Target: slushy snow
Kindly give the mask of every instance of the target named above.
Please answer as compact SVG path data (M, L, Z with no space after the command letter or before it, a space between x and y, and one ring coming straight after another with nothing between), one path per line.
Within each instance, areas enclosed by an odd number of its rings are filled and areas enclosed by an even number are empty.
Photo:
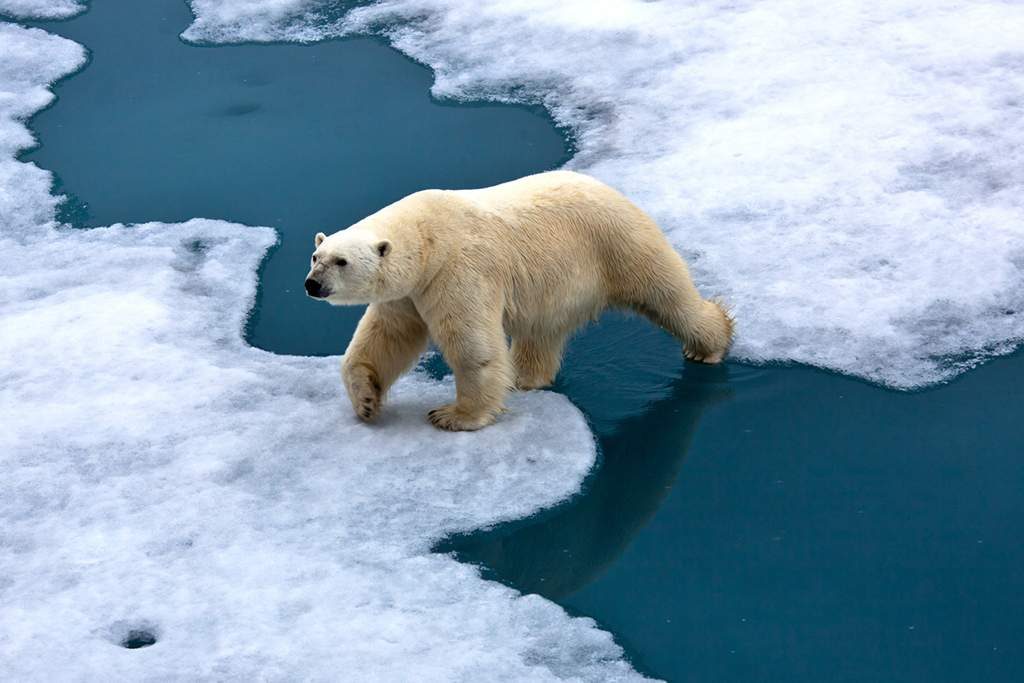
M99 680L623 680L637 678L610 635L548 601L481 579L478 570L429 550L441 536L531 514L574 493L595 460L595 446L582 415L562 396L541 392L515 396L499 424L478 433L443 434L426 423L425 411L451 399L453 386L414 374L400 381L379 426L364 426L354 419L339 386L338 360L279 356L248 347L240 334L256 291L257 263L276 238L274 231L199 219L176 225L152 224L79 231L56 224L50 174L13 157L32 142L24 119L53 98L44 86L81 65L86 57L81 46L41 31L0 23L0 497L0 681Z
M817 2L810 0L673 1L611 0L596 5L588 0L384 0L345 12L322 0L191 0L196 19L183 36L197 42L314 40L361 32L381 32L401 51L435 68L437 97L543 103L575 135L578 151L568 167L595 175L624 192L652 214L691 264L702 291L730 301L739 325L734 357L758 362L793 361L829 368L904 389L942 381L988 357L1011 351L1024 337L1024 4L992 0L923 2L912 0Z

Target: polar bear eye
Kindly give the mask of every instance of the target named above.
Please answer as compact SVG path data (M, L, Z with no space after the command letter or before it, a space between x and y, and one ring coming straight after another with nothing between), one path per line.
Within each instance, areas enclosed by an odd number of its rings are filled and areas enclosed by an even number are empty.
M347 265L347 261L346 260L342 258L343 259L338 259L337 264L339 267L343 267Z

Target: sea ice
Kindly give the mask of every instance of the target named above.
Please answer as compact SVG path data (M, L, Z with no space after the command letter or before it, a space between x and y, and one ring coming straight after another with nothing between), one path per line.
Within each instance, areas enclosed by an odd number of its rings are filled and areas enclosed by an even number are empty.
M545 391L516 395L499 424L478 433L443 434L426 423L425 411L450 399L454 387L414 374L398 382L380 424L368 427L355 420L340 389L337 358L283 357L248 347L241 332L256 291L256 267L276 238L274 231L209 220L76 230L55 224L49 174L12 156L32 142L23 120L52 99L44 86L83 63L81 47L39 30L0 23L0 391L0 680L528 680L637 678L610 635L548 601L481 579L478 570L429 550L441 536L531 514L576 492L596 456L586 421L566 398Z
M17 152L35 143L24 122L31 114L48 105L54 97L46 85L80 67L85 62L85 51L78 44L37 29L28 29L0 21L0 229L5 237L28 236L54 227L53 216L59 199L50 194L51 174L31 164L15 161Z
M0 15L5 15L17 18L42 19L61 19L68 18L82 11L85 7L81 0L0 0Z
M191 0L196 19L183 35L194 42L313 40L358 32L380 32L402 51L436 69L436 96L542 103L575 134L578 152L568 166L594 175L619 188L653 214L681 252L690 259L702 290L732 303L740 330L733 356L754 361L796 361L834 369L904 389L945 380L983 358L1011 351L1024 337L1024 51L1024 4L991 0L923 2L912 0L817 2L805 0L661 2L564 0L384 0L343 12L325 0Z

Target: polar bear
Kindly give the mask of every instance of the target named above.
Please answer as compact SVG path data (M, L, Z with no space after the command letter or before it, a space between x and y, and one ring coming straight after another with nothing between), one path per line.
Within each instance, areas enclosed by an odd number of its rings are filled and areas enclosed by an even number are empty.
M330 237L318 232L305 287L308 295L335 305L369 304L342 359L342 378L357 416L370 422L379 414L386 391L418 358L432 338L454 373L456 400L427 414L433 426L448 430L477 430L495 421L511 388L527 390L547 386L555 379L568 336L610 306L637 311L679 338L688 359L712 364L721 361L731 342L734 322L720 303L703 299L692 282L687 266L652 219L618 192L591 177L567 170L529 176L489 188L451 191L425 190L406 197Z

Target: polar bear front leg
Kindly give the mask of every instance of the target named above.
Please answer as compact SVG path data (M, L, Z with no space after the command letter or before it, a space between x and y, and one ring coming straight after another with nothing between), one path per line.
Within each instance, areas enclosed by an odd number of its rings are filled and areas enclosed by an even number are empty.
M455 377L456 387L456 402L428 412L428 418L435 427L451 431L472 431L491 424L504 409L504 400L514 381L514 374L502 325L500 310L489 312L483 319L453 314L446 316L432 333Z
M414 363L425 348L427 340L427 328L409 299L370 305L360 322L342 360L342 379L356 415L363 421L373 421L379 413L385 394L394 381Z

